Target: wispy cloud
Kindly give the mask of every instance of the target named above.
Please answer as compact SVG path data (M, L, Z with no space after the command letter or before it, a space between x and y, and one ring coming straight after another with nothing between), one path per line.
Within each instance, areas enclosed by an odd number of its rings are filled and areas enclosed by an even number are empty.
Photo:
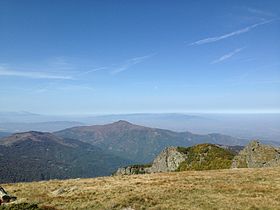
M155 54L156 53L152 54L151 54L139 57L135 57L127 60L122 64L119 66L113 69L111 72L113 75L116 74L120 73L127 70L133 66L140 63L144 62L145 60L150 58L154 56Z
M216 42L227 38L235 36L248 32L257 27L263 25L270 23L276 19L272 19L272 20L263 21L259 23L255 24L249 26L230 33L225 34L220 36L205 38L189 44L190 45L200 45L210 43Z
M219 63L231 58L232 57L244 49L242 48L237 48L239 49L235 49L235 50L224 55L210 63L213 64Z
M82 72L79 74L77 75L79 76L87 74L94 72L101 71L102 70L106 70L109 68L105 66L104 67L100 67L88 70L84 72Z
M133 66L141 63L155 55L155 53L139 57L135 57L127 60L120 64L116 65L112 65L99 67L91 69L89 69L83 72L79 72L75 74L72 71L72 75L64 75L53 73L48 73L44 71L29 71L10 68L7 64L0 64L0 78L1 76L12 77L20 77L34 79L39 79L60 80L72 80L79 79L79 77L94 72L107 70L108 71L113 75L120 73L127 70ZM54 67L50 67L52 71L54 70L59 71L57 70L61 71L61 66L66 69L70 69L69 64L62 59L58 59L57 62ZM59 66L59 68L55 68L58 66ZM58 83L57 81L55 84ZM73 69L72 66L71 69Z
M253 14L264 16L272 18L274 17L275 19L277 16L277 15L273 13L266 11L254 8L247 8L248 11Z
M43 93L49 91L71 91L73 93L75 91L94 91L96 90L92 87L88 85L80 84L68 84L52 83L53 84L48 84L50 85L42 88L36 88L38 89L31 91L34 93Z
M18 77L22 77L34 79L40 79L65 80L71 80L74 79L70 76L59 75L49 74L43 72L35 71L25 71L11 70L0 66L0 76Z
M149 54L144 56L136 57L128 59L119 64L110 64L112 65L98 67L81 72L76 75L77 77L92 73L99 71L107 71L111 73L113 75L120 73L127 70L133 66L137 64L139 64L152 57L157 54L155 53L151 54Z

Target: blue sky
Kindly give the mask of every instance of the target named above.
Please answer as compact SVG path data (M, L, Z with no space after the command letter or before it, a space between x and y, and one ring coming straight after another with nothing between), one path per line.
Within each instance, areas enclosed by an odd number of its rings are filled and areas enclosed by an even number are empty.
M101 114L107 113L160 112L280 112L280 0L203 1L125 0L79 1L67 0L63 1L47 0L0 0L0 111L27 111L46 114L84 114L88 113Z

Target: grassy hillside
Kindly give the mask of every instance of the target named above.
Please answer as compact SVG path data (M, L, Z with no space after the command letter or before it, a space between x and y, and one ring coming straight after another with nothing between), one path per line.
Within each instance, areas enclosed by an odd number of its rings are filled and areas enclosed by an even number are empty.
M222 148L215 145L209 144L200 144L190 147L186 148L182 147L178 147L178 151L187 154L187 159L179 165L178 171L195 170L201 170L222 169L226 169L231 167L232 161L235 155L234 153L227 149Z
M262 169L232 169L205 171L193 171L166 173L139 175L109 177L90 179L77 179L61 181L56 180L30 183L4 184L4 187L12 194L18 196L20 202L38 203L39 205L52 206L58 209L121 209L125 207L130 207L134 209L236 209L280 209L280 201L279 197L280 191L280 168L264 168Z

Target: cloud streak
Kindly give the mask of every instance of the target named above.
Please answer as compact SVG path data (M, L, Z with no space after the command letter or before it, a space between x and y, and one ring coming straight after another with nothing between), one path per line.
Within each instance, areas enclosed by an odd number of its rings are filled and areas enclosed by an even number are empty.
M201 45L216 42L225 39L242 34L250 31L255 28L260 26L263 25L270 23L276 19L271 19L273 20L269 20L265 21L255 24L249 26L230 33L219 36L206 38L204 39L199 40L195 42L189 44L190 46L197 45Z
M222 62L229 59L244 49L242 48L237 48L239 49L235 49L235 50L224 55L217 59L210 63L213 64L214 64Z
M80 73L75 76L81 76L99 71L108 71L113 75L118 74L122 72L127 70L133 66L141 63L145 61L145 60L150 58L154 56L157 53L152 53L154 54L149 54L144 56L136 57L126 60L123 62L119 64L112 64L108 66L103 66L91 69Z
M135 65L143 62L147 59L148 59L154 56L155 54L156 53L152 54L151 54L139 57L135 57L127 60L121 65L118 67L117 67L113 70L111 72L113 75L118 74L129 69L130 68Z
M108 68L108 67L103 66L105 67L100 67L88 70L89 71L82 72L79 74L77 75L79 76L87 74L94 72L105 70L109 69Z
M57 75L42 73L44 72L34 71L21 71L9 70L5 68L1 67L0 68L0 76L18 77L22 77L34 79L44 79L61 80L72 80L74 79L70 76Z
M251 13L258 15L265 16L272 18L272 17L276 18L277 16L276 14L266 11L254 8L248 8L247 10Z

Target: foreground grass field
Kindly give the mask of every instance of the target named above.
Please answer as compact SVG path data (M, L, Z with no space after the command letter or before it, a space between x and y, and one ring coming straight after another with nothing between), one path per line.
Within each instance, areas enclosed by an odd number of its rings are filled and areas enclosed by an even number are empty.
M266 168L264 169L233 169L206 171L195 171L153 174L112 177L106 177L91 179L79 179L59 181L57 180L29 183L7 184L3 185L10 193L17 196L20 202L38 203L40 205L52 206L58 209L121 209L125 208L132 209L234 209L280 209L280 168Z

